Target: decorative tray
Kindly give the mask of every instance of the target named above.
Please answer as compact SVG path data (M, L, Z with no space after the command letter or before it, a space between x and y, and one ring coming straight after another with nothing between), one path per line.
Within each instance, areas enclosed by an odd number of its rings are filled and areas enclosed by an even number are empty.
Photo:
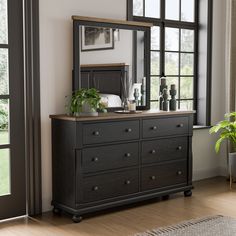
M115 113L122 114L135 114L142 113L142 111L137 111L136 109L136 111L122 110L117 110L119 111L114 111Z

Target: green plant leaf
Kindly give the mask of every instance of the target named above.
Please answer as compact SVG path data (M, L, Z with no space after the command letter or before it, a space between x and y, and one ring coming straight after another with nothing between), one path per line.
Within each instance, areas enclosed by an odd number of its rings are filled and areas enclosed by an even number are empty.
M229 118L234 117L235 118L236 116L236 112L230 112L232 113L227 113L225 114L225 118Z
M216 153L218 153L220 149L220 148L222 141L226 138L221 137L223 138L218 139L215 145L215 149Z
M219 133L219 138L216 142L215 147L216 152L218 153L220 149L222 141L227 140L231 142L234 147L236 144L236 119L235 121L236 116L236 112L232 112L232 113L225 114L225 120L221 121L210 129L209 133L211 134L214 133ZM234 120L232 119L233 117L234 119Z

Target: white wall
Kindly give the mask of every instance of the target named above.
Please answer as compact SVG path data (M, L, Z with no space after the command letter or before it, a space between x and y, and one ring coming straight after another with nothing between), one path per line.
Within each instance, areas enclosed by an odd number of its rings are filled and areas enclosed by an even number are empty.
M41 99L41 122L42 126L41 130L42 134L42 185L43 211L50 210L51 192L51 130L49 114L64 113L65 96L70 94L72 86L71 79L72 63L72 24L71 15L91 16L124 19L126 18L126 0L112 0L68 0L40 0L40 47Z
M41 92L42 152L42 182L43 210L46 211L51 209L50 203L52 194L51 193L51 130L49 114L64 113L65 96L70 94L71 90L72 51L72 26L71 15L79 15L121 19L126 19L126 0L69 0L40 0L40 36ZM220 120L224 112L224 89L224 31L225 27L224 22L224 17L225 1L219 0L214 0L214 11L216 14L213 20L218 23L214 28L214 35L215 37L213 45L213 90L212 119L214 122ZM194 179L199 179L214 176L220 174L220 167L225 165L220 165L220 160L216 156L213 149L213 145L215 138L210 136L207 130L194 131L193 143L194 175Z

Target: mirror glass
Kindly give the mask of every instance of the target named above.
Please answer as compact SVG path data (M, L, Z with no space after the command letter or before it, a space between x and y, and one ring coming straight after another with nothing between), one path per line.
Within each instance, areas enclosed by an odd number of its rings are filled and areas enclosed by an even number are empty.
M114 108L123 107L127 101L135 101L136 106L146 106L146 93L147 87L145 61L145 32L141 31L113 28L95 26L81 25L79 30L80 34L80 82L80 88L96 88L99 92L102 98L102 102L109 108Z

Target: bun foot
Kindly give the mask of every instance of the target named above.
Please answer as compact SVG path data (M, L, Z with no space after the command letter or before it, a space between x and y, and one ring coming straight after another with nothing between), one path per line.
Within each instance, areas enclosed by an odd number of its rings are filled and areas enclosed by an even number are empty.
M184 192L184 196L187 197L191 197L192 195L192 191L190 190L188 190Z
M170 195L166 195L162 197L162 201L163 199L164 201L169 199L170 197Z
M82 221L82 217L77 215L73 215L72 220L74 223L80 223Z
M61 212L61 210L55 207L53 209L53 213L56 214L60 214Z

